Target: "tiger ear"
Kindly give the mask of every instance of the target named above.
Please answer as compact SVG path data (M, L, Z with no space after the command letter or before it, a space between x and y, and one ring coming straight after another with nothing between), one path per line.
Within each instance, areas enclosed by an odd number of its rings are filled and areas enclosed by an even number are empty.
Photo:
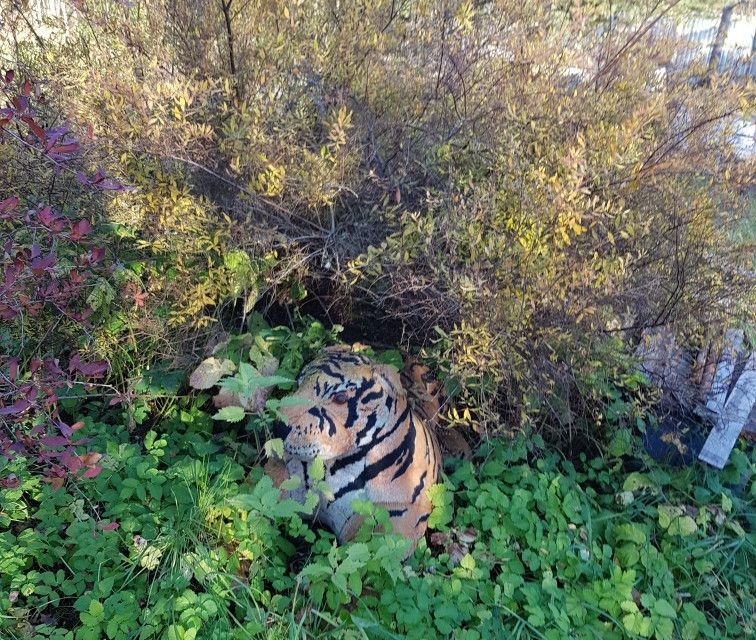
M377 364L373 366L373 372L374 376L382 381L391 392L395 396L405 395L404 389L401 383L400 373L392 366L384 364Z

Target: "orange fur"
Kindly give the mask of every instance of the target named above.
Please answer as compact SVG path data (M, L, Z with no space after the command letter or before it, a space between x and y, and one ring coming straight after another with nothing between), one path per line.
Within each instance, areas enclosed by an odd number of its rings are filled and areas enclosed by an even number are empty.
M289 475L298 475L303 481L300 488L289 495L301 501L312 483L309 468L316 456L324 460L326 472L325 480L334 499L330 501L322 495L316 518L334 530L340 542L352 538L361 525L361 519L351 509L353 499L368 500L388 510L394 530L412 541L412 549L424 534L432 506L426 490L437 481L441 462L439 448L432 427L408 399L399 374L389 366L378 364L343 347L325 349L300 375L298 390L292 394L290 403L283 409L289 431L284 440L285 462Z

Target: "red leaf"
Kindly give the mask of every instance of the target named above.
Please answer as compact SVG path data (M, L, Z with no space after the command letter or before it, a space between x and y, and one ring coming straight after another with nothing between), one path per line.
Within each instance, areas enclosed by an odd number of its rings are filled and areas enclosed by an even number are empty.
M14 319L18 314L19 316L19 311L13 309L5 305L0 304L0 318L5 320L9 320Z
M20 480L18 478L15 474L9 474L7 477L0 480L0 485L6 488L11 489L16 488L20 484Z
M80 322L84 322L94 313L93 309L88 307L80 312L76 313L72 313L71 316L74 320L76 320Z
M0 212L12 211L16 209L19 201L19 198L15 196L10 197L0 201Z
M70 358L69 365L69 372L73 373L78 367L81 361L78 353L76 353Z
M52 477L50 478L44 478L43 480L51 485L55 489L59 489L63 486L65 479L62 477Z
M72 431L76 431L78 430L84 426L84 422L83 421L79 421L75 423L69 426Z
M88 278L87 274L83 274L74 269L69 272L69 281L72 286L76 287L84 283Z
M43 128L36 123L31 116L23 115L20 119L27 124L31 130L37 137L40 141L44 143L47 137Z
M28 409L32 404L30 401L25 398L21 398L11 405L6 407L0 407L0 415L17 415L22 413Z
M103 467L95 466L86 470L83 475L86 478L90 479L95 477L101 473Z
M104 258L105 254L105 247L99 247L97 248L93 248L90 252L88 259L89 264L95 264Z
M71 143L57 144L48 149L47 153L51 155L55 155L70 154L76 152L79 148L78 143L73 142Z
M112 523L104 524L100 523L100 528L104 531L112 531L118 529L120 525L116 522L110 522Z
M95 362L79 364L77 368L84 376L95 378L100 377L107 371L108 365L106 361L97 361Z
M65 224L62 214L54 213L51 207L47 206L37 213L38 218L41 223L53 231L58 232L62 230Z
M37 214L37 216L41 223L47 226L59 217L54 214L51 207L47 206L40 210Z
M82 461L85 466L93 466L102 458L102 454L95 452L89 452L84 454L80 457Z
M26 112L29 106L29 102L28 97L24 96L14 96L11 102L14 108L19 112Z
M48 436L40 439L41 443L46 446L53 447L66 446L70 444L69 439L62 436Z
M52 252L43 257L34 258L31 262L31 268L32 272L36 277L40 277L43 273L54 266L57 262L57 256Z
M35 426L28 432L30 436L35 438L45 431L45 425L41 424L39 424Z
M81 219L75 223L71 226L70 237L73 240L78 240L82 238L91 232L93 227L89 221L85 219Z
M68 452L64 452L60 457L60 461L68 470L72 472L76 472L80 470L84 465L79 456L73 455Z
M29 96L31 91L31 85L30 80L26 79L23 84L21 88L21 92L23 96Z
M66 376L64 372L60 367L57 360L48 357L44 359L43 363L45 371L48 375L57 377L61 377Z
M95 183L98 188L104 190L120 191L126 189L123 185L111 179L104 179Z
M13 81L15 74L14 69L10 69L5 72L5 74L4 78L5 84L9 84Z
M19 363L18 358L13 357L9 361L9 376L10 382L15 382L18 372L18 367Z

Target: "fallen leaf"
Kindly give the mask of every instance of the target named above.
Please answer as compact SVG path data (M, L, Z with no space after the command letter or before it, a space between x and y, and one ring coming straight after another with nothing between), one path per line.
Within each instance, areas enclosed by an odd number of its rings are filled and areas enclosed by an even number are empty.
M200 390L208 389L214 386L224 376L232 374L237 369L231 360L226 359L222 360L212 357L206 359L192 372L189 382L192 388Z

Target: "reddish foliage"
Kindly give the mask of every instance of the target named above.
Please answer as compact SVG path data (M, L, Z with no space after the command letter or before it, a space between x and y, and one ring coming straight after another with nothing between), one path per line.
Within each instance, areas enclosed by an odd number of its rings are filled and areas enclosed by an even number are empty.
M140 308L144 306L148 296L148 292L143 292L137 284L133 282L128 282L124 287L123 293L125 298L132 299L135 307Z
M62 214L52 206L21 205L23 197L12 196L0 202L0 319L12 324L33 317L38 329L54 331L62 320L86 326L93 310L86 302L95 279L108 275L103 263L105 248L96 245L95 227L88 218ZM90 385L91 381L105 377L109 367L106 361L90 361L75 353L44 357L28 357L22 343L19 354L0 354L0 455L10 458L20 454L34 460L51 486L60 488L70 474L91 479L101 473L100 454L94 452L78 453L86 441L74 438L84 422L67 423L58 409L58 393L76 384ZM14 72L8 69L2 77L6 86L0 88L8 98L8 107L0 110L0 133L18 141L20 148L36 151L35 159L56 164L56 175L75 175L81 183L95 191L123 190L122 185L106 177L101 169L90 179L71 163L79 162L80 146L67 127L44 127L44 121L32 107L33 85L28 79L12 94ZM11 487L19 482L15 475L0 479L0 486ZM118 526L112 522L103 530L112 530ZM43 342L33 352L48 348ZM13 131L7 124L14 122Z

